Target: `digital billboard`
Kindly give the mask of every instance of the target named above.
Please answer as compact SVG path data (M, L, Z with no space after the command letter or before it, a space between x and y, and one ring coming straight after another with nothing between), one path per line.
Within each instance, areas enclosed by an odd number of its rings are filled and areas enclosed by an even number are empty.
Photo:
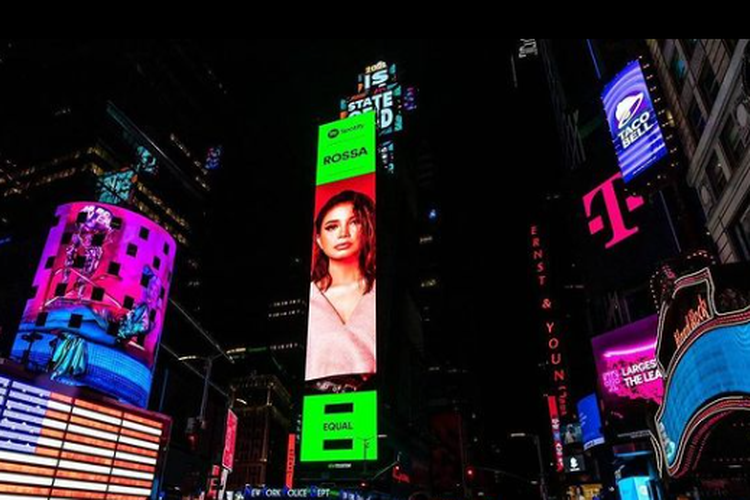
M237 433L238 421L238 417L232 410L228 410L227 415L225 433L225 440L222 458L222 467L231 472L233 469L235 454Z
M591 339L598 376L599 389L609 422L616 434L624 437L645 431L648 427L645 417L648 411L654 411L661 402L663 393L663 377L656 360L656 341L658 317L654 315Z
M619 165L626 183L642 173L669 153L658 121L657 113L653 105L648 85L639 61L632 61L604 88L601 97Z
M579 419L582 432L583 447L584 451L588 450L596 446L604 443L605 441L602 431L602 426L598 400L596 394L592 394L580 400L577 406Z
M58 207L54 224L49 233L10 356L33 372L45 372L54 380L68 385L89 387L127 403L143 407L147 404L151 386L152 374L166 310L176 248L174 240L164 229L142 216L116 206L90 202L75 202Z
M152 491L161 455L169 435L169 420L161 415L139 411L130 407L95 402L34 385L11 376L0 375L0 498L32 500L70 498L80 499L135 500L152 498Z
M311 277L306 368L306 380L322 392L337 392L358 389L376 373L376 256L375 167L376 163L374 113L367 113L321 126L319 144Z
M402 101L402 87L397 81L397 72L395 64L388 65L385 61L381 61L366 68L364 73L359 75L356 95L341 101L341 110L340 117L344 118L358 115L369 112L375 112L377 117L377 126L379 135L384 136L403 130L403 118L401 113Z
M619 493L622 500L650 500L654 498L651 487L651 478L644 476L637 476L620 479L617 483Z
M750 296L750 266L744 264L707 267L674 280L670 294L664 298L660 313L658 355L660 367L665 372L665 394L663 402L656 415L654 441L657 447L663 468L673 477L684 477L694 470L700 461L702 452L716 427L727 417L750 411Z
M302 434L300 462L336 462L369 461L378 460L377 391L362 391L354 393L306 396L303 401Z

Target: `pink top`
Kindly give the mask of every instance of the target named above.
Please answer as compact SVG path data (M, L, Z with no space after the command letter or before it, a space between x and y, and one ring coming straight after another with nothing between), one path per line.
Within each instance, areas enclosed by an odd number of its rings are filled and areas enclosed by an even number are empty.
M306 381L342 375L361 374L374 374L376 370L376 294L374 285L370 292L363 295L352 313L348 323L344 323L334 307L313 282L311 283L306 372Z

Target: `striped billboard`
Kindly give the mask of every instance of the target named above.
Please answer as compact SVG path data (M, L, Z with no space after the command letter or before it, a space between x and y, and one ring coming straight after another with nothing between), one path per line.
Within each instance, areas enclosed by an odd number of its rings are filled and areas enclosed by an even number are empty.
M139 500L151 497L161 451L165 447L169 432L169 424L166 417L139 411L128 407L93 402L44 389L8 376L0 375L0 500L22 499L26 500L49 499Z

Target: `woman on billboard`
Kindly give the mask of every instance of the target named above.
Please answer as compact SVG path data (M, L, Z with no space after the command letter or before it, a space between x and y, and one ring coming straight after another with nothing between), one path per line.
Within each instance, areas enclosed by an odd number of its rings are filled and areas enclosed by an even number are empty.
M345 190L335 195L326 202L316 215L310 298L310 309L306 373L306 381L315 381L319 389L336 392L356 389L376 371L375 284L376 273L375 206L371 198L357 191Z

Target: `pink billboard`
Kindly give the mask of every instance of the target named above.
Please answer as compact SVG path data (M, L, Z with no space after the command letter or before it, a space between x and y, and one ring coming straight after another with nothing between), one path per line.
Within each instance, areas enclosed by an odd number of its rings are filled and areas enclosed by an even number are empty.
M598 375L600 393L611 422L616 428L620 424L624 434L645 428L645 419L641 418L649 407L654 408L661 403L664 391L663 377L656 360L658 316L654 315L591 339Z
M76 202L58 207L54 224L50 231L34 278L31 296L27 302L11 356L31 371L47 373L52 379L65 384L88 387L130 404L146 406L167 303L176 247L174 240L166 231L147 218L119 207L100 203Z

